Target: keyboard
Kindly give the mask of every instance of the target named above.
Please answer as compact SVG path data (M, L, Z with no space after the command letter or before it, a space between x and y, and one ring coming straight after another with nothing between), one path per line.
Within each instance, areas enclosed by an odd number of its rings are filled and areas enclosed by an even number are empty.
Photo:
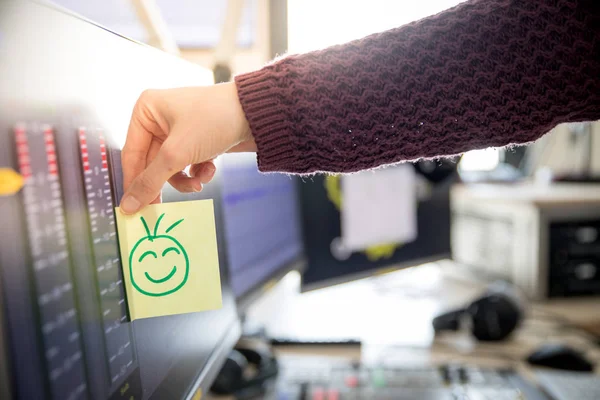
M538 371L536 374L539 386L555 400L596 400L600 399L600 376L591 373L556 371Z
M323 346L327 347L332 346L360 346L361 342L360 339L352 338L339 338L335 339L327 338L323 338L291 337L278 337L270 339L270 344L274 346L311 346L309 347L318 346Z
M280 364L280 374L276 382L262 399L269 400L410 400L414 399L433 400L549 400L547 396L527 383L511 370L506 370L457 365L450 365L412 368L370 367L359 364L329 364L323 361L310 363L298 361L289 364L283 360Z

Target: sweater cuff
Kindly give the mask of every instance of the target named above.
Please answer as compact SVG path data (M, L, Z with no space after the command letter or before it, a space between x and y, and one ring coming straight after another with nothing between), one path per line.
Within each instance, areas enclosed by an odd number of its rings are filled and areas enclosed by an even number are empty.
M239 75L234 78L240 103L247 119L257 147L257 153L258 169L262 172L291 172L295 163L295 153L291 138L291 133L289 129L284 107L277 92L276 78L274 75L274 71L267 67L257 71Z

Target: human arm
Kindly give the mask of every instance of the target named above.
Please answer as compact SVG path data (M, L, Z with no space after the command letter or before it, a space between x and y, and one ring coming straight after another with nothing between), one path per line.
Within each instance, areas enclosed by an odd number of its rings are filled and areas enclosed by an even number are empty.
M257 149L259 170L265 172L311 173L320 171L351 172L419 158L449 156L473 149L532 142L559 123L600 119L600 2L594 0L471 0L451 9L405 26L342 45L300 55L290 55L254 72L237 76L235 82L206 88L190 88L155 91L140 99L135 109L123 154L126 194L121 208L132 213L157 198L164 182L168 180L181 191L196 190L210 178L200 165L227 151ZM180 172L191 163L192 177ZM138 207L126 207L126 200L132 198Z
M476 0L466 2L441 13L410 24L349 43L305 54L288 56L260 70L235 77L240 99L258 148L259 167L263 172L280 171L293 173L334 172L351 172L403 161L458 154L468 150L527 143L537 139L559 123L600 119L600 2L592 0Z

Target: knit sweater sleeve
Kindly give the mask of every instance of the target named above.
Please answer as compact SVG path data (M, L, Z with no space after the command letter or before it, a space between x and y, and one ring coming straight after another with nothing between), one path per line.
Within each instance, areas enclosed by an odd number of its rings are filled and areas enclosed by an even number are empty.
M600 119L600 0L471 0L436 15L346 44L300 55L290 55L253 72L235 77L239 98L257 145L259 169L264 172L275 171L294 173L333 172L351 172L403 161L459 154L467 150L526 143L536 140L559 123Z

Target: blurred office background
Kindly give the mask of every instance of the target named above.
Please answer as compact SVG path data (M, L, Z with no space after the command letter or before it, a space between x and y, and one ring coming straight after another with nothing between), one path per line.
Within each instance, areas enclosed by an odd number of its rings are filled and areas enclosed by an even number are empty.
M415 162L351 176L315 176L301 179L284 175L259 175L254 155L228 155L221 158L219 182L222 200L227 276L245 339L258 339L276 347L276 354L292 358L300 353L397 365L442 362L525 364L526 357L548 341L580 350L598 372L600 315L600 122L560 125L534 143L525 146L472 150L457 158ZM405 24L459 4L457 0L396 1L280 0L55 0L56 4L118 34L149 45L212 71L215 82L228 81L236 74L257 69L280 55L319 49ZM344 385L353 388L356 382L350 378Z
M481 279L504 279L518 285L530 299L542 300L555 296L586 296L600 293L600 256L596 242L579 244L572 257L567 243L561 245L558 265L554 261L549 231L565 223L565 241L575 237L578 228L600 231L598 208L600 190L596 183L600 174L600 123L582 123L558 126L535 143L511 148L474 150L466 153L460 159L415 163L414 178L405 181L400 175L372 178L383 185L398 179L413 186L415 237L404 243L384 243L359 249L349 249L343 225L352 213L348 205L343 209L341 200L355 184L345 177L319 177L294 181L302 222L306 268L290 272L284 282L301 287L306 304L311 297L326 298L325 291L312 290L447 258ZM459 0L433 0L417 2L374 0L367 2L335 0L233 0L225 1L203 0L57 0L58 4L118 33L150 45L212 70L217 81L228 80L236 74L257 69L277 56L322 48L402 25L457 5ZM423 320L390 336L432 338L428 320L447 306L423 294L435 289L436 275L430 270L440 267L437 263L413 272L419 279L402 276L403 281L395 295L426 298L415 309L401 311L402 318ZM328 303L333 308L316 314L317 306L306 308L307 320L301 318L303 329L318 334L320 325L332 315L359 305L341 307L339 299ZM256 311L260 327L272 319L279 320L270 328L275 331L284 325L286 333L295 313L282 311L276 319L270 311ZM233 174L240 165L252 165L252 159L229 156L226 170ZM361 336L342 324L336 335ZM524 221L535 226L536 234L523 231ZM275 178L255 176L256 182ZM574 206L590 212L573 211ZM372 306L365 305L363 317ZM552 276L551 268L561 270Z

